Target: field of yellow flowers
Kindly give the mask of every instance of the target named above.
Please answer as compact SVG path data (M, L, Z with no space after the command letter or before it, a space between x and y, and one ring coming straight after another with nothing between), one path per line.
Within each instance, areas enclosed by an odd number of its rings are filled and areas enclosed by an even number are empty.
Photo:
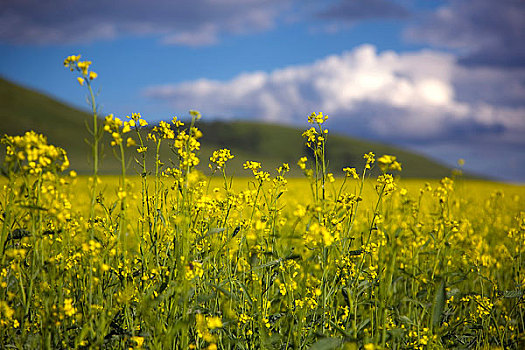
M227 149L217 150L208 161L199 159L199 113L192 111L189 126L177 119L149 128L139 113L122 120L111 115L100 126L91 84L97 76L79 56L70 56L64 61L90 93L94 119L91 126L93 175L80 177L68 169L67 151L47 144L46 138L33 132L1 138L6 148L0 196L0 348L92 349L378 349L522 349L525 345L525 187L451 178L438 181L398 180L402 165L391 155L364 154L362 168L344 168L342 178L330 173L324 151L328 140L327 117L320 113L309 115L310 128L303 135L313 157L298 157L298 166L304 173L304 179L287 179L288 163L270 171L258 162L246 161L247 178L230 178L227 162L235 156ZM101 135L109 132L116 158L123 166L119 177L98 175ZM129 177L125 148L136 149L135 163L142 175ZM212 176L207 177L193 168L201 161L209 162ZM158 158L162 146L173 150L173 161ZM147 168L146 151L157 155L154 168ZM370 178L373 167L381 170L381 176Z

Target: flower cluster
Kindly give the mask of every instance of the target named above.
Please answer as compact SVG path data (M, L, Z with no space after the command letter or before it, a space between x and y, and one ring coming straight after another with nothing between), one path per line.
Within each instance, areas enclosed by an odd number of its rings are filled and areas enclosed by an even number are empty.
M260 181L261 182L270 180L270 174L267 172L260 170L261 168L261 163L253 161L246 161L243 165L244 169L251 170L256 179Z
M359 176L355 168L346 167L342 169L345 174L346 177L351 177L357 180L359 179Z
M297 163L301 170L305 170L306 168L306 164L308 160L308 158L304 156L299 159L298 163Z
M322 136L328 134L328 130L327 129L323 129L319 131L317 130L313 127L311 127L302 134L303 138L307 139L306 140L306 145L311 148L315 150L316 149L322 148L323 143L326 141L326 136Z
M326 247L332 245L339 237L338 232L331 233L325 226L319 225L318 223L314 223L310 225L310 226L304 236L305 241L305 245L314 247L318 246L322 246Z
M204 272L202 265L202 263L197 261L193 261L188 263L185 267L185 275L186 279L190 281L203 276Z
M104 130L112 135L113 139L111 142L111 146L117 146L121 145L123 140L122 135L131 131L131 128L137 125L136 119L131 119L127 121L123 121L112 114L105 117ZM135 141L131 137L127 137L126 146L129 147L136 145ZM141 120L143 125L145 122Z
M39 175L48 172L61 172L67 169L70 165L65 149L48 144L45 136L38 134L33 131L29 131L22 136L4 136L0 141L6 145L6 156L5 161L14 172L20 172L35 175Z
M234 155L232 155L230 150L228 149L221 149L213 152L212 156L210 157L210 161L215 164L217 168L222 169L227 161L234 158ZM211 164L210 163L210 168L213 168Z
M372 152L368 152L370 153L364 154L363 158L366 160L365 169L371 169L371 166L374 164L375 160L375 154Z
M173 139L175 138L175 134L173 130L172 131L171 126L168 122L160 121L158 126L153 127L153 132L157 134L160 138L165 139Z
M191 128L189 134L184 130L178 133L174 143L174 147L179 156L181 163L182 169L189 169L199 164L200 160L197 156L196 151L200 150L200 143L197 139L202 136L202 133L195 128Z
M384 155L377 159L377 161L382 172L391 171L400 171L402 170L401 165L402 164L397 161L395 156L388 155Z
M70 69L70 71L77 71L81 73L81 77L76 77L80 85L83 85L85 81L89 81L88 82L97 78L98 74L93 71L89 71L89 68L92 63L91 61L80 61L81 55L72 55L67 57L64 61L64 66Z
M308 116L308 123L312 124L316 124L320 125L324 123L328 118L329 117L325 115L324 116L322 112L317 113L313 112L312 114Z
M197 336L210 344L207 349L212 349L216 348L215 344L217 340L215 336L211 333L216 330L223 327L223 324L221 318L217 316L205 316L201 314L197 314L195 317L196 321Z
M378 193L382 193L385 197L386 196L392 193L396 188L396 183L394 182L394 178L389 174L384 174L379 176L377 180L378 184L376 185L376 189Z

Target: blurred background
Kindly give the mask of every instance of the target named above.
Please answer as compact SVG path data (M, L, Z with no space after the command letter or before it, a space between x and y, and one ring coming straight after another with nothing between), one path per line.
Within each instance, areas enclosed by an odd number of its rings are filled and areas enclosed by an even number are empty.
M87 110L86 93L62 63L67 55L78 54L93 62L92 69L100 75L94 83L102 115L112 113L120 118L138 111L151 123L186 115L189 109L199 110L207 121L222 121L243 120L304 127L307 115L319 110L329 116L328 126L331 131L354 138L401 147L429 157L448 166L454 166L459 158L465 159L465 170L483 176L514 182L525 182L525 0L331 0L321 1L299 0L155 0L90 0L3 0L0 5L0 75L2 79L2 133L9 131L5 123L22 123L21 117L13 121L13 99L26 92L14 88L12 84L36 90L75 108Z

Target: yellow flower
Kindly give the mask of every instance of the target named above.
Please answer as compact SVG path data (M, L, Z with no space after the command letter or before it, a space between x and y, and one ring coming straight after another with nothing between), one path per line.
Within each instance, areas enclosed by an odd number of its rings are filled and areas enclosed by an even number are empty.
M221 149L213 152L212 157L211 155L210 160L211 162L216 164L218 168L223 168L225 164L228 160L233 159L234 157L229 149Z
M93 79L97 78L98 74L92 71L89 73L89 79L91 80L95 80Z
M111 141L111 143L112 146L119 145L122 143L122 139L121 135L117 132L114 132L112 133L113 141Z
M63 308L64 312L66 315L71 317L72 316L76 313L76 309L72 304L73 300L70 298L66 298L64 301L64 306Z
M81 62L77 62L77 66L80 71L81 71L84 76L88 76L88 72L89 66L90 66L92 62L90 61L79 61Z
M298 166L303 170L305 170L306 167L307 157L301 157L298 162Z
M303 132L302 136L306 139L307 139L307 144L308 144L315 141L317 132L314 127L312 127L304 132Z
M74 70L74 66L79 60L81 56L79 55L70 55L72 56L68 56L64 61L64 65L65 67L69 67L72 72Z
M192 115L192 119L196 120L200 120L201 118L201 113L197 111L193 110L190 110L189 113L191 117Z
M187 280L192 280L195 278L204 276L203 275L204 271L202 267L202 263L195 261L193 261L184 267L186 271L185 276Z
M310 224L309 230L304 233L304 237L306 245L319 246L323 245L328 246L332 245L335 240L339 238L338 232L331 233L326 227L322 226L317 223Z
M281 284L283 283L279 284L279 286L280 294L284 296L284 294L285 296L287 292L285 284Z
M376 185L376 189L378 193L382 191L385 196L391 193L396 189L396 185L394 181L394 179L391 174L386 174L384 175L380 175L377 180L378 184Z
M322 114L324 113L320 112L317 115L314 111L309 117L308 115L308 122L311 124L315 124L315 123L319 124L319 125L324 123L328 118L329 117Z
M158 126L155 126L153 129L154 132L158 133L161 138L168 139L173 139L175 138L175 134L173 130L171 129L171 125L163 121L160 121Z
M127 192L121 188L120 188L117 194L118 198L121 200L127 197Z
M14 309L10 308L6 301L0 301L0 310L3 314L5 318L10 319L12 318L15 312Z
M127 133L131 131L131 127L130 122L124 122L124 125L122 129L122 133Z
M144 337L137 336L133 336L129 339L137 344L138 347L142 347L144 342Z
M358 176L356 169L354 168L346 167L342 169L345 173L347 178L348 177L353 177L355 179L359 179L359 174Z
M84 78L80 77L77 77L77 80L81 86L84 84Z
M172 120L172 124L174 124L176 128L178 128L184 125L185 124L181 121L177 119L179 118L176 116L174 116Z
M279 174L284 175L284 173L288 172L290 171L290 167L288 163L283 163L281 166L276 169Z
M219 317L209 316L211 317L207 317L207 325L208 329L212 329L221 328L223 327L223 324L221 318Z
M363 157L366 161L365 169L371 169L371 163L372 165L375 161L375 155L373 152L369 152L369 153L364 155Z
M379 164L380 169L384 172L385 172L389 170L394 171L400 171L402 170L401 165L400 163L396 161L396 157L394 156L388 155L384 155L377 159L377 161Z
M135 140L130 137L127 138L126 146L128 147L135 146L136 144Z

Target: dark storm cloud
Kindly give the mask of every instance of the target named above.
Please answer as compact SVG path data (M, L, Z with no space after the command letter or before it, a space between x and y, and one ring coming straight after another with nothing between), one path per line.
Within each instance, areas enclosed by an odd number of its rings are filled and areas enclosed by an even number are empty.
M353 21L378 18L404 18L409 15L409 11L405 8L391 1L381 0L340 0L340 1L332 5L328 8L319 12L318 15L320 18L346 21Z
M110 1L96 0L87 1L73 0L4 0L0 6L0 41L17 44L37 44L42 45L72 43L87 41L106 40L128 35L153 35L159 37L162 43L194 46L216 44L223 35L232 34L236 35L268 30L276 26L280 19L304 21L313 18L322 18L328 21L345 22L381 18L405 18L409 12L403 7L387 0L340 0L317 2L298 0L158 0L149 2L142 0L114 0Z
M519 0L451 0L447 5L438 9L428 17L423 19L417 26L411 28L407 31L408 37L421 42L425 42L437 46L458 49L461 57L460 63L467 65L513 67L525 67L525 1Z
M289 2L280 0L261 1L237 0L159 0L152 2L140 0L114 0L110 1L96 0L87 1L67 0L44 1L40 0L7 0L0 6L0 41L20 44L55 44L108 39L127 34L140 35L160 35L164 42L172 44L195 45L202 45L215 43L220 35L226 33L240 34L269 29L274 25L276 18Z
M453 82L458 100L471 102L474 101L482 101L487 104L497 107L510 107L514 108L521 107L525 107L525 68L515 68L509 69L504 67L490 66L468 66L468 69L458 69L455 73Z

